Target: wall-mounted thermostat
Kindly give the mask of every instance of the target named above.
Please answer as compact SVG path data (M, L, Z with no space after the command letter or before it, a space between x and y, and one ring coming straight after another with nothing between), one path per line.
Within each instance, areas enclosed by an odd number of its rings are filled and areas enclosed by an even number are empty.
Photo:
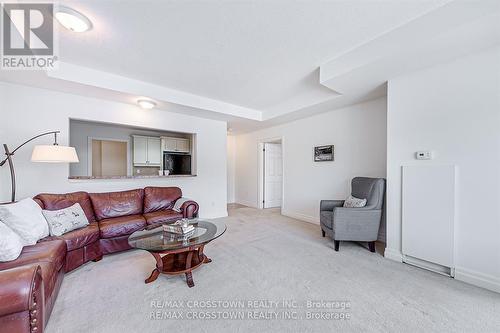
M416 159L419 160L428 160L432 159L433 156L432 151L420 151L416 152Z

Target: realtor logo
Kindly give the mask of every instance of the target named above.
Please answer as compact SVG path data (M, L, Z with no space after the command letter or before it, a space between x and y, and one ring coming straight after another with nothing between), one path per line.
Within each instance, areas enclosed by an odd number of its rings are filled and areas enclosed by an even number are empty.
M1 69L28 70L36 70L53 69L57 58L54 51L55 42L54 39L54 23L53 19L54 7L53 3L7 3L2 5L2 56Z

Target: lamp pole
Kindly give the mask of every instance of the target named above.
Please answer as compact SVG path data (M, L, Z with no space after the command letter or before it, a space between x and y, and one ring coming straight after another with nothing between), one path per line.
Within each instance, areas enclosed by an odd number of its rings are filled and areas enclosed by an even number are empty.
M11 152L8 147L7 144L3 144L5 152L6 157L0 162L0 167L4 165L7 161L10 169L11 181L11 202L15 202L16 194L16 180L14 168L12 160L12 156L14 156L15 152L22 147L28 143L40 137L52 134L54 134L54 145L58 145L57 140L57 135L61 131L52 131L44 133L35 136L27 140L17 147Z

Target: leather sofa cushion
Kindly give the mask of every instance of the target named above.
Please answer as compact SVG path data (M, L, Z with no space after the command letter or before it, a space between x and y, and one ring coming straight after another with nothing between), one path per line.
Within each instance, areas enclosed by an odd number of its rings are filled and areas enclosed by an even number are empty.
M176 200L182 197L182 192L180 188L176 187L145 187L144 190L144 213L148 213L167 209L172 208Z
M38 264L41 262L45 262L52 263L56 270L60 270L64 263L66 254L66 243L61 240L51 240L49 241L42 241L34 245L26 246L23 249L20 255L16 260L0 263L0 270L3 270L28 264Z
M67 246L67 251L72 251L81 248L98 240L100 235L99 228L97 222L94 222L83 228L77 229L64 234L60 236L53 236L45 238L44 240L55 239L60 239L65 241Z
M128 215L130 216L125 216L106 219L99 221L100 237L103 238L110 238L122 236L131 234L135 231L143 229L146 225L146 221L142 215Z
M96 216L99 221L110 218L132 215L142 214L143 210L143 203L144 189L136 189L132 190L119 192L95 193L91 193L89 194L94 210Z
M39 194L34 198L35 201L39 201L43 204L42 208L48 210L57 210L67 208L78 202L84 211L89 223L96 222L96 218L94 214L92 203L89 196L87 192L72 192L74 193L58 194L49 194L45 193Z
M128 244L128 239L129 235L118 237L117 237L106 239L101 238L99 242L100 249L103 255L124 251L133 248Z
M144 218L145 218L148 225L156 223L170 222L174 222L178 220L183 218L183 214L169 209L168 210L158 211L148 213L144 214Z

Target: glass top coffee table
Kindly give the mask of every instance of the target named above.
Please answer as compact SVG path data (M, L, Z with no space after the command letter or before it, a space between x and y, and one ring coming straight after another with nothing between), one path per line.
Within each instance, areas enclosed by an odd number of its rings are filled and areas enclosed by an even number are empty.
M208 221L195 219L188 222L196 228L191 233L185 236L164 232L161 224L150 226L143 230L137 231L129 236L128 242L131 247L145 250L152 254L156 261L156 267L145 281L145 283L150 283L156 280L160 273L172 275L185 274L187 283L190 288L194 286L192 275L192 271L205 263L213 261L203 253L204 246L213 240L221 236L226 230L226 226L223 222L217 221Z

